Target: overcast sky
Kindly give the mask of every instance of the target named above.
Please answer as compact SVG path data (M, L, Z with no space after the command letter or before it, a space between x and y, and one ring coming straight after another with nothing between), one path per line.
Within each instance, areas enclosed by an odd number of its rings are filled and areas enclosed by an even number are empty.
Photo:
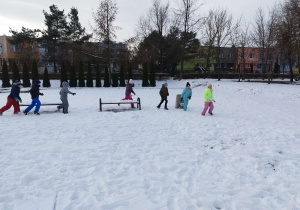
M33 29L36 28L43 29L45 28L43 10L49 11L49 6L54 4L57 5L60 10L64 9L67 15L70 11L70 7L75 7L78 9L80 22L86 28L86 32L91 33L91 28L94 24L92 17L92 11L96 9L99 4L99 0L1 0L0 13L0 35L7 34L5 35L10 35L9 30L10 27L16 30L20 30L22 26ZM139 18L148 11L152 4L152 0L116 0L119 9L115 25L119 26L123 29L117 32L117 41L123 41L135 35L135 28ZM203 0L198 2L204 2L204 6L201 7L199 11L200 15L204 15L209 8L227 8L236 17L243 15L244 19L251 22L255 17L256 11L259 6L266 10L273 7L274 4L282 1L283 0ZM174 6L177 4L171 3L180 0L170 0L171 5Z

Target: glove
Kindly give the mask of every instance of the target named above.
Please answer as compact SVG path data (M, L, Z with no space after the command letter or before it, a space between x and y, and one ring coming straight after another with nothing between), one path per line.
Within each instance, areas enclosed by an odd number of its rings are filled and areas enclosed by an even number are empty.
M22 103L22 102L19 98L15 97L15 99L14 97L15 101Z
M181 96L181 101L183 101L183 98Z
M191 96L188 97L190 101L191 97Z
M133 94L136 95L136 93Z
M76 95L76 93L72 93L72 95Z
M41 93L39 94L42 96L45 94Z
M216 102L214 99L210 98L207 99L214 102Z

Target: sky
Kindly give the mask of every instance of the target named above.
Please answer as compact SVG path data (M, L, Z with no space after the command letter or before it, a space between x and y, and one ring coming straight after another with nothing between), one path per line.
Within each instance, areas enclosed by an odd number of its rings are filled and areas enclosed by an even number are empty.
M0 35L5 34L9 36L9 28L19 31L22 27L34 29L36 28L45 29L43 9L49 13L49 6L56 4L60 10L64 9L67 15L70 11L71 7L77 7L79 14L79 19L81 23L86 29L86 33L92 33L92 27L94 23L92 16L93 11L96 11L99 4L99 0L25 0L1 0L0 15ZM152 4L152 0L116 0L119 9L115 23L115 25L120 27L123 29L117 31L117 41L124 41L135 35L136 26L140 17L146 14ZM210 8L224 8L229 10L236 17L243 15L245 21L249 22L253 22L258 7L260 7L267 11L276 3L283 1L281 0L199 0L199 2L205 3L200 8L199 15L204 16ZM177 7L175 2L181 0L169 0L172 7ZM161 1L166 2L166 0Z

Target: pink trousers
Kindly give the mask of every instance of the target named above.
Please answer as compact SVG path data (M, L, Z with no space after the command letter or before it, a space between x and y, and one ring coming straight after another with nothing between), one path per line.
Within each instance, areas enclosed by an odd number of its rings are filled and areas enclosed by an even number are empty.
M121 100L133 100L131 95L127 96L126 95L124 99ZM134 107L134 104L132 102L131 107Z
M209 108L208 113L212 113L213 109L214 109L213 102L204 102L204 108L202 112L203 117L204 116L208 108Z

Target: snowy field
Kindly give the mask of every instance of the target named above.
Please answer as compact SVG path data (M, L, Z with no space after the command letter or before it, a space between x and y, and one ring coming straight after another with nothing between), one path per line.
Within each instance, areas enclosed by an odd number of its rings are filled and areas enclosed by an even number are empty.
M14 116L12 108L0 117L0 210L166 210L223 209L230 210L300 210L300 86L256 83L241 83L230 81L202 80L167 81L169 85L169 111L156 108L160 100L158 92L163 81L157 81L158 86L154 88L141 88L141 81L136 82L134 89L142 104L142 110L131 110L129 104L120 107L128 110L123 112L99 111L99 97L106 101L118 101L124 97L125 88L69 88L78 95L69 95L69 114L65 115L55 111L56 107L41 107L41 116L36 116L31 112L26 116L22 113ZM201 116L205 86L208 81L212 83L216 102L213 116ZM174 108L176 95L181 93L187 81L191 83L193 94L186 112ZM40 97L41 103L50 103L59 102L59 81L51 81L52 88L40 88L45 95ZM4 106L10 89L0 89L0 106ZM20 93L24 103L31 103L30 93ZM119 109L117 105L105 105L104 109Z

